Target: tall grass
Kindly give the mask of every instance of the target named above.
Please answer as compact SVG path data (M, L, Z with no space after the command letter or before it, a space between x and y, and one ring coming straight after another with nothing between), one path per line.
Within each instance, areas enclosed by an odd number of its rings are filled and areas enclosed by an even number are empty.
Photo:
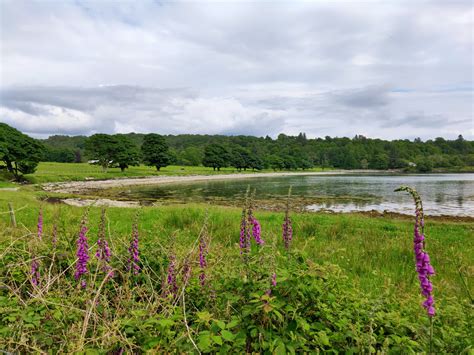
M253 244L246 271L239 250L240 210L231 208L195 205L142 208L138 224L140 239L140 273L135 275L126 269L135 210L113 208L107 209L106 236L113 254L111 262L115 277L107 280L95 258L91 258L86 289L82 290L74 276L76 241L84 209L43 204L43 239L38 240L36 228L40 206L31 193L23 191L6 193L0 196L0 266L1 348L18 352L42 351L46 349L67 352L95 349L134 352L146 351L171 352L257 351L262 352L343 351L352 352L391 351L404 353L426 351L428 342L427 326L419 308L418 282L413 265L412 244L412 221L408 219L370 218L358 215L292 214L294 235L290 252L285 249L281 233L283 213L252 211L260 223L264 245L257 248ZM430 238L430 252L436 271L436 290L438 310L434 325L434 350L438 352L465 352L471 345L472 290L467 282L473 275L473 225L469 223L436 222L426 219L426 231ZM90 256L96 251L102 216L101 209L92 207L88 213ZM199 244L206 219L206 280L204 288L200 280ZM31 284L29 275L32 258L37 257L41 266L41 284L37 287ZM18 228L11 228L6 201L14 201ZM178 288L166 293L170 260L174 263L173 272ZM52 229L57 224L57 248L52 247ZM278 276L271 294L267 293L274 272ZM244 270L249 279L242 279ZM185 272L187 262L191 270Z

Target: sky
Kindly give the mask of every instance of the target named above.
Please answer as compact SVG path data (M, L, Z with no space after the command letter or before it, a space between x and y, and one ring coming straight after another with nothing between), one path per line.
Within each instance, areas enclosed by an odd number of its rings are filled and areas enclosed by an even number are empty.
M474 139L474 89L473 52L474 12L472 1L337 1L117 1L59 1L0 0L0 120L34 137L43 138L53 134L88 135L98 133L154 132L164 134L210 134L270 136L275 137L280 133L295 135L304 131L309 138L329 136L352 137L359 134L374 138L403 139L444 137L452 139L461 134L467 139Z

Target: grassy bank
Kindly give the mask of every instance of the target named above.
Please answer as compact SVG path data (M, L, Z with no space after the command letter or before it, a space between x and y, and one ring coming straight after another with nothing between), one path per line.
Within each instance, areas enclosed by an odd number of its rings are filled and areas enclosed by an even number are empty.
M91 179L107 179L131 177L166 176L207 175L240 173L235 168L223 168L219 171L215 171L211 168L200 166L168 166L163 168L158 172L155 168L142 165L130 167L123 172L118 168L109 168L107 172L103 172L100 166L83 163L58 163L40 162L35 174L31 174L24 176L27 180L33 183L58 182L61 181L81 181ZM314 168L305 171L323 171L319 168ZM261 173L269 172L273 172L273 170L262 170ZM246 173L251 172L251 170L247 170Z
M110 263L115 269L115 277L105 282L94 256L101 210L91 207L88 219L88 234L91 258L86 290L81 290L73 276L77 236L84 209L48 204L43 206L45 235L41 242L37 240L36 229L39 207L33 187L24 187L19 192L3 191L0 196L1 288L1 349L27 352L53 348L60 351L95 349L134 352L149 350L165 352L257 351L261 352L342 351L357 353L378 350L398 353L425 352L429 345L429 324L424 310L414 267L412 244L413 223L409 218L376 218L357 215L293 214L294 240L289 251L285 250L281 237L282 213L255 211L262 227L263 247L253 246L247 263L243 262L239 249L240 210L233 208L192 205L142 208L139 218L141 273L135 276L125 272L135 209L108 209L107 214L107 235L113 255ZM426 220L427 247L437 274L433 279L437 309L432 346L437 353L457 353L468 350L472 345L472 288L468 283L473 277L472 261L474 257L473 224ZM197 241L206 218L208 250L205 287L201 287ZM37 289L28 281L32 257L40 258L42 281ZM167 273L173 254L179 290L175 295L167 285ZM17 229L10 228L7 204L11 200L16 207ZM193 273L188 283L184 283L182 272L187 259ZM58 246L52 248L51 233L56 221L58 229ZM271 287L271 274L277 274L277 286Z

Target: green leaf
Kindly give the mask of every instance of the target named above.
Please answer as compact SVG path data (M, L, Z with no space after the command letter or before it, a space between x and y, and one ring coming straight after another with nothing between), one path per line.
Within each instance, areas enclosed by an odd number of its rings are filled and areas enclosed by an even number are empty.
M275 354L280 355L286 355L286 351L285 344L281 342L280 342L276 348L275 350Z
M212 318L211 314L209 312L205 311L201 312L197 312L197 314L198 318L201 323L209 323Z
M226 324L222 321L218 320L214 320L214 321L220 329L224 329L226 328Z
M161 319L157 321L158 324L164 328L171 327L173 324L174 326L174 321L169 319Z
M329 339L327 335L324 331L321 331L318 333L319 339L323 345L328 346L330 345L330 343Z
M212 340L215 341L213 342L219 345L222 345L223 344L222 337L220 336L212 336Z
M230 331L226 330L222 330L221 335L223 336L221 337L225 339L225 340L230 342L234 340L235 336Z
M226 327L227 329L231 329L238 325L239 324L239 320L232 320L232 321L228 323Z
M202 334L199 336L199 340L198 344L200 349L204 351L208 349L211 345L211 337L209 333L207 331L206 334Z

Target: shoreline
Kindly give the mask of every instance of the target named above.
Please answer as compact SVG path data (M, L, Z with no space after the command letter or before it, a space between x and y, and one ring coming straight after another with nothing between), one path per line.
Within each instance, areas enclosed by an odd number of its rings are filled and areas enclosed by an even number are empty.
M143 186L152 185L171 184L188 183L206 181L241 179L245 179L292 176L331 175L369 174L381 173L375 170L331 170L326 172L284 172L262 173L248 173L230 174L208 175L165 176L160 176L98 180L59 182L48 183L40 184L41 188L48 192L71 194L81 194L92 191L133 186Z

